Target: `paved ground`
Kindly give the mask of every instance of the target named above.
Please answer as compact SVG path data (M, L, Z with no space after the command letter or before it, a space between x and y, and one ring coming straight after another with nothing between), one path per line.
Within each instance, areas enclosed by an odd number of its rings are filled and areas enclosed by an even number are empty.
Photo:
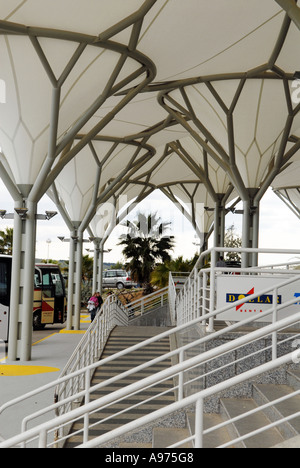
M90 322L89 317L82 316L81 324L82 332L78 332L64 333L64 326L47 326L45 330L39 331L33 333L33 341L32 360L26 363L18 362L11 363L7 361L0 362L0 435L5 439L11 437L20 432L20 427L22 419L26 416L41 408L45 407L45 401L47 405L52 404L54 392L53 389L33 398L26 400L23 399L24 394L51 382L53 382L59 377L69 358L75 349L82 337ZM1 412L1 406L5 403L22 396L22 400L19 404L10 409Z

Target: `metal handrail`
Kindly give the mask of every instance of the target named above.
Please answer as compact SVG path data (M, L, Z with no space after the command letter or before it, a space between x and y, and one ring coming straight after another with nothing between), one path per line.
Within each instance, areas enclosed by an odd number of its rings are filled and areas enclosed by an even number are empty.
M98 361L104 349L111 331L116 326L128 326L128 316L126 311L119 303L116 296L112 295L107 298L93 321L74 351L60 375L60 379L92 364ZM62 395L74 394L74 387L80 388L81 384L76 373L73 380L71 377L61 385L56 387L54 400L59 401Z
M230 305L222 309L200 317L187 324L182 325L155 337L151 338L140 344L134 346L100 362L95 363L89 366L75 372L71 376L66 376L53 383L47 385L36 391L30 393L2 406L0 413L10 406L18 401L23 401L23 400L52 387L57 384L65 383L70 378L81 376L85 376L85 388L76 394L52 406L51 409L58 408L59 406L72 401L77 398L86 397L86 401L89 401L89 393L99 386L90 388L89 377L96 368L116 358L127 354L142 347L160 340L166 337L186 329L200 323L204 320L208 320L212 317L216 317L231 307ZM120 377L125 377L138 370L144 369L154 364L170 357L178 355L188 349L200 343L203 343L209 340L211 336L206 336L181 348L136 368L131 371L123 373ZM299 277L295 277L285 281L273 287L266 288L247 298L249 301L270 291L276 294L277 289L287 284L297 281ZM266 327L263 329L263 333L272 333L273 338L277 344L276 334L283 322L272 323L273 329ZM212 335L211 338L221 335L219 333L225 333L251 321L253 322L253 317L233 326L228 327L223 330ZM276 305L277 311L287 306L295 303L295 298L284 304ZM299 321L299 314L294 314L289 320L289 325ZM173 371L177 370L177 374L173 374L173 376L185 372L181 366L180 370L173 368ZM275 305L263 314L266 315L273 313ZM235 303L236 307L246 301L245 298ZM225 350L217 347L217 355L210 358L217 357L219 352ZM109 381L100 385L103 386L110 383L115 379L110 379ZM273 359L277 357L274 351L275 346L273 346ZM179 393L183 399L183 392L179 388ZM257 335L251 334L251 340ZM72 410L69 414L75 415ZM236 340L235 345L240 344ZM84 406L87 410L88 405ZM204 355L208 358L210 355ZM198 365L198 362L192 365ZM179 365L185 364L180 362ZM258 317L262 318L262 314Z
M204 399L220 393L232 387L254 378L282 366L293 362L293 357L294 353L290 353L269 363L260 366L209 388L188 397L169 406L141 418L136 421L127 424L110 432L78 446L77 448L95 448L107 443L117 438L121 437L146 425L153 423L162 418L188 407L192 405L196 405L195 424L195 435L188 438L175 445L181 445L186 442L193 440L195 448L203 448L203 438L205 434L203 422L204 414L203 407ZM249 437L265 430L267 430L267 426L260 431L253 431ZM282 421L278 421L271 426L280 425ZM235 441L231 441L227 446L232 446ZM247 435L238 440L246 439ZM290 417L297 417L298 414Z
M203 404L204 398L214 395L224 390L288 363L293 362L294 352L268 363L260 366L207 389L200 392L132 422L79 446L87 448L96 447L128 433L154 421L193 404L196 404L196 421L195 444L195 448L201 448L203 439L203 425L200 420L203 418ZM161 372L113 393L77 409L68 414L63 415L53 420L47 422L14 437L0 444L0 448L14 447L27 441L37 437L39 438L39 447L44 449L47 445L47 433L56 429L57 427L75 420L113 401L119 400L122 395L128 396L129 390L133 392L148 385L161 381L164 378L168 378L177 373L187 369L199 359L201 363L201 357L198 356L165 371Z
M282 276L287 275L300 276L300 270L273 270L275 269L266 270L266 267L248 268L220 268L216 266L217 260L217 254L221 253L232 252L240 254L245 253L285 254L294 255L299 255L300 251L264 249L230 248L217 248L209 249L201 254L197 263L184 285L181 289L177 297L176 304L176 311L178 319L178 324L186 323L198 316L205 313L207 309L207 305L209 305L208 311L212 313L215 309L215 299L216 281L217 275L224 273L255 275L266 274ZM211 267L198 270L204 259L210 255L211 257ZM214 322L210 319L208 331L212 332L214 327Z
M299 320L300 318L299 314L297 314L291 318L286 319L277 323L259 330L248 335L243 339L247 340L242 342L236 341L230 345L235 347L239 344L243 345L246 342L261 336L272 333L278 329L291 324ZM204 356L205 358L212 357L210 358L217 357L221 351L224 352L232 347L227 348L221 347L203 355L194 362L189 362L188 369L192 365L197 365L203 362ZM183 330L187 327L185 326L178 327L174 330L169 331L164 333L163 334L148 340L141 345L136 345L130 349L137 349L143 345L149 344L149 342L154 342L157 340L162 339L162 337L169 336L173 333L177 331ZM179 373L185 371L186 361L184 363L180 363L181 368L172 368L171 375L176 375L176 370L178 374ZM148 364L150 365L154 362L158 362L159 359L165 359L167 355L166 355L161 358L156 358L152 363L148 363L133 370L134 373L142 367L145 368ZM93 365L81 371L84 372L89 372L89 376L92 369L97 367L97 365ZM195 344L195 342L184 347L184 349L187 349ZM127 350L124 352L118 353L118 355L125 355L130 350ZM111 360L115 357L107 358L102 362ZM176 349L175 353L173 350L174 355L181 351ZM146 385L145 381L142 382L142 388ZM70 413L70 418L73 417L73 412ZM84 392L81 392L80 396L84 396ZM154 377L159 378L163 377L159 375ZM198 319L193 322L198 324ZM294 303L294 300L288 302L290 303ZM59 423L61 417L56 421ZM128 372L123 374L128 376ZM64 405L64 401L59 403ZM261 292L256 295L260 295L263 293ZM105 383L109 384L111 380ZM88 410L88 404L85 409ZM269 287L266 292L270 290ZM78 370L77 375L80 374ZM190 326L194 324L189 324ZM66 419L69 421L69 418Z
M166 304L169 290L169 287L166 287L157 291L149 295L144 296L134 301L124 305L125 309L126 309L128 314L129 320L137 318L143 315L157 306L162 306Z

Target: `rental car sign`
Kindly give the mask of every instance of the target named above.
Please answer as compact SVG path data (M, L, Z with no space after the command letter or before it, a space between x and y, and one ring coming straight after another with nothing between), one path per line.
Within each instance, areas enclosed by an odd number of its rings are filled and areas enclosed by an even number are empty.
M223 308L232 305L228 311L220 315L219 319L224 320L241 321L248 317L246 316L253 315L253 320L265 322L272 322L272 314L259 320L259 314L267 311L272 307L274 299L272 289L277 284L283 283L288 277L252 276L242 276L222 275L217 278L217 309ZM295 304L285 308L278 313L279 320L297 312L296 306L300 310L300 277L299 280L289 285L279 288L277 298L277 304L280 305L295 298ZM261 295L256 298L248 301L247 298L260 291L265 290L270 287L270 293ZM245 301L242 305L234 306L235 302L245 299Z

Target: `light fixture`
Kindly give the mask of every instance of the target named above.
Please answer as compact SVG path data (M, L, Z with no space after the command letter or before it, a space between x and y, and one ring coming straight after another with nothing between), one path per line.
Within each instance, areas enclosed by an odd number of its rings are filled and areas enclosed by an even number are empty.
M296 71L294 74L293 79L296 80L300 80L300 71Z
M64 242L65 237L63 236L58 236L58 239L62 242Z
M5 216L7 212L6 210L0 210L0 217L2 220Z
M22 220L25 220L27 216L28 209L24 208L15 208L15 211L19 216Z
M56 217L57 213L56 211L45 211L46 215L46 220L51 220L55 215Z

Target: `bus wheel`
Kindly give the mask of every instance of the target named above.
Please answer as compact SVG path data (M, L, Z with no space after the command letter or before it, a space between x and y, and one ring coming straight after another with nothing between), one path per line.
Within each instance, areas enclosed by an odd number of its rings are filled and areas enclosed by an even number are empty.
M35 312L33 316L33 329L36 330L43 330L45 328L45 324L42 324L41 321L41 312Z

